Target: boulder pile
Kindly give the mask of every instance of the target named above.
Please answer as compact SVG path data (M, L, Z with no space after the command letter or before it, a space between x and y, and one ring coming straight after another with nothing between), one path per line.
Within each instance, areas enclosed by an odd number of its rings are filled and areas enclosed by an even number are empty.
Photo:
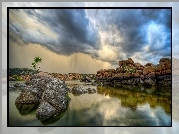
M161 58L159 62L159 64L155 65L151 63L147 63L146 65L141 65L140 63L136 63L130 58L127 59L129 60L125 60L119 61L119 67L116 69L111 69L105 70L107 69L102 69L99 71L97 71L96 78L96 79L98 82L102 82L105 84L124 84L128 85L147 86L157 86L155 85L162 86L171 86L171 59L167 58Z
M53 115L58 114L62 112L67 109L67 107L70 101L70 97L68 96L68 92L69 90L65 83L62 81L50 75L48 75L44 73L39 73L34 75L33 75L29 81L26 81L26 86L23 85L23 89L18 97L16 98L15 103L18 104L37 104L40 106L39 107L36 114L37 118L42 121L46 120Z

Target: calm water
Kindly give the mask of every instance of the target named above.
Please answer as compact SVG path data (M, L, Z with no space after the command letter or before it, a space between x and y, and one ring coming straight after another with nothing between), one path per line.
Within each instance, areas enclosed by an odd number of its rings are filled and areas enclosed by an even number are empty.
M97 89L97 93L93 94L84 94L76 96L70 93L71 101L67 110L67 111L56 117L52 118L45 122L42 122L37 119L35 115L37 109L37 105L22 105L17 107L15 104L15 98L20 94L20 89L14 89L9 91L9 125L12 126L58 126L171 126L171 97L168 92L164 92L161 88L159 91L154 88L146 89L138 89L130 87L124 88L126 87L95 86L87 85L78 81L69 81L65 82L70 86L78 85L83 86L86 88L91 87ZM13 84L12 82L9 84Z

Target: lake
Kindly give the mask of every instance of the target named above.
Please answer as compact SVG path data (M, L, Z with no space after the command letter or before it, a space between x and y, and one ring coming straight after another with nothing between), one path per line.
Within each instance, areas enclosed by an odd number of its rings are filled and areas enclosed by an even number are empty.
M169 90L164 89L148 88L149 89L140 88L140 89L129 86L124 87L116 86L98 86L86 85L85 83L77 81L66 81L66 84L70 87L77 85L84 86L84 88L92 87L96 89L98 93L92 94L88 94L88 93L80 95L74 95L71 93L69 93L71 100L67 110L59 116L52 118L44 122L42 122L36 118L36 111L38 107L37 105L24 105L16 106L15 101L16 97L20 94L21 89L13 89L9 90L9 125L12 126L171 126L171 96ZM14 82L10 82L10 85L15 83Z

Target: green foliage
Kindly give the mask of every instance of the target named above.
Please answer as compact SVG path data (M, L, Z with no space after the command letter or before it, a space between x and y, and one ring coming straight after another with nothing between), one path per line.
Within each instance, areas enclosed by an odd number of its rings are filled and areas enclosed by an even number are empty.
M40 66L39 67L39 62L42 62L42 59L38 56L39 57L35 57L34 60L34 61L31 66L32 67L36 70L36 69L39 70Z
M124 65L124 71L128 73L132 73L136 72L136 68L131 68L126 65Z
M132 73L136 72L136 69L134 68L132 68L128 70L130 71L128 72Z
M23 79L18 75L13 75L12 77L17 81L22 81Z

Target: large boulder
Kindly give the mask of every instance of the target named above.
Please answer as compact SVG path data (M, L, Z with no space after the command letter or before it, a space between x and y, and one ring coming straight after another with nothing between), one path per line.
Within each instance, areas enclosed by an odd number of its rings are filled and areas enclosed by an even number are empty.
M57 113L57 111L52 105L47 102L42 102L39 107L39 108L36 113L36 117L40 120L42 121L46 120L52 116Z
M16 99L15 103L18 104L40 104L39 108L37 111L36 115L38 119L42 121L47 119L51 117L53 115L57 113L60 113L67 109L67 107L70 101L70 97L68 95L69 90L64 81L61 81L61 80L50 75L48 75L44 73L40 73L32 76L30 80L27 82L25 83L27 84Z
M40 106L43 106L39 108L39 110L36 115L37 117L37 118L42 116L40 115L47 115L49 116L44 116L47 118L54 114L54 113L58 113L62 112L67 109L67 107L70 101L70 99L68 95L68 89L65 83L59 79L55 78L54 78L48 83L47 84L47 88L44 92L41 100L43 101L41 103ZM44 106L45 103L47 106L47 108L43 107ZM46 113L40 113L44 111ZM48 110L49 108L50 110L50 111ZM47 113L50 112L50 114ZM39 118L40 120L42 119L40 118Z

